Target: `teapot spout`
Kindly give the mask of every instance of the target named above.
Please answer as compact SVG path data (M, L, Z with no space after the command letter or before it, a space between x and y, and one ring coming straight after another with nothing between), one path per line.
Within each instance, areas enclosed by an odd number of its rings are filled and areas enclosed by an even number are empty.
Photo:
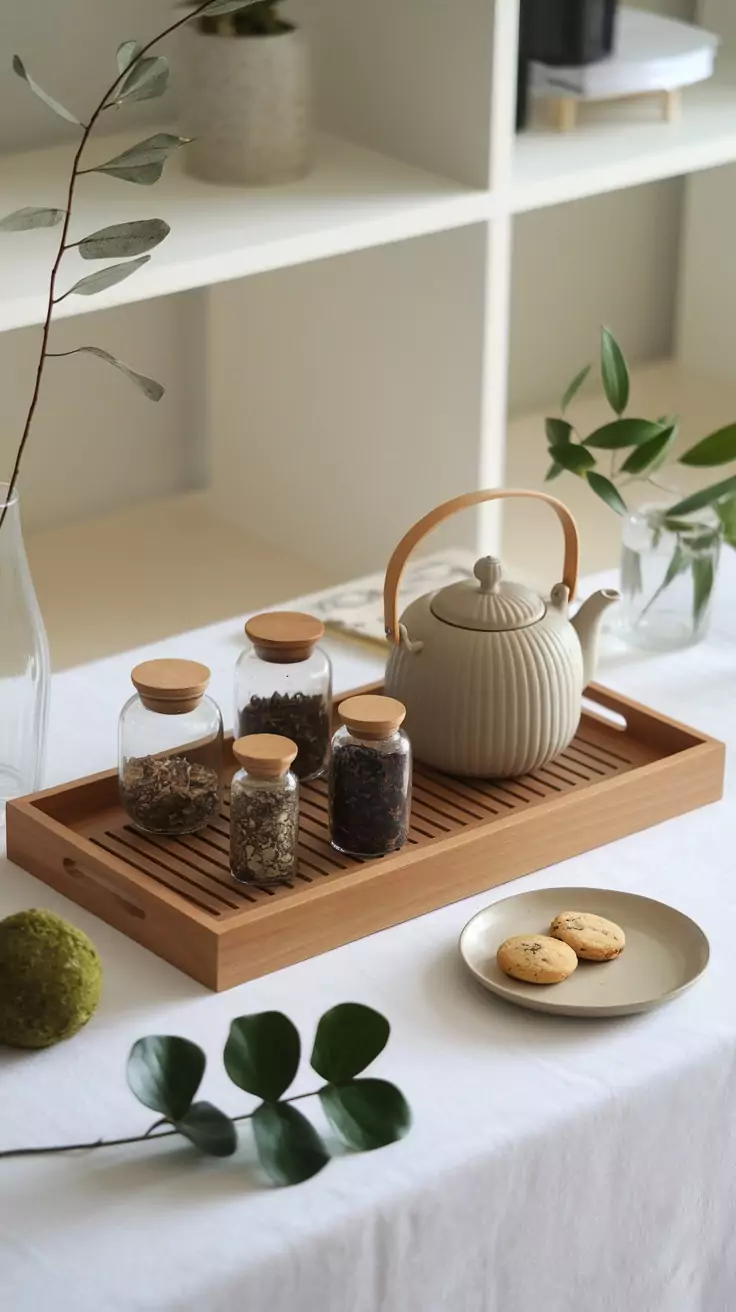
M594 678L598 657L598 648L601 619L606 609L620 600L619 592L612 589L603 589L590 596L580 608L572 621L581 645L584 669L584 686L588 685Z

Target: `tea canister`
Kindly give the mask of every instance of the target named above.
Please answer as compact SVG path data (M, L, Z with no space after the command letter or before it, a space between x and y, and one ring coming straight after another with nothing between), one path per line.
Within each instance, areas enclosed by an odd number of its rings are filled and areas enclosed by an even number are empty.
M314 617L304 613L283 611L259 614L246 621L245 631L251 645L240 655L235 672L235 726L239 736L267 733L289 738L296 743L298 751L294 767L297 777L303 781L317 777L327 769L330 747L332 699L332 672L329 657L318 645L324 634L324 625Z
M220 813L223 742L223 723L218 706L206 693L210 678L209 668L197 662L177 659L161 659L144 662L133 669L131 676L136 691L122 709L119 726L119 789L122 806L135 826L144 831L171 836L195 832L214 820Z
M412 759L410 741L401 727L405 714L405 707L393 698L376 695L360 695L345 700L337 709L343 724L333 737L329 787L330 842L339 852L358 857L380 857L399 850L406 842L409 824L411 793Z
M282 736L269 734L243 736L234 743L233 752L241 768L234 775L231 786L230 841L231 873L238 882L260 887L289 882L296 876L298 861L299 783L291 767L297 755L296 743Z

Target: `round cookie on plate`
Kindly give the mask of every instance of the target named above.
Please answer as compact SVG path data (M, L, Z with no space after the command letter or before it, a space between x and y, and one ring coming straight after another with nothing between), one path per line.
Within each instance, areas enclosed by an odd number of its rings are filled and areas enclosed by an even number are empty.
M578 959L572 948L555 938L541 934L512 936L503 942L497 951L497 962L500 969L506 974L520 981L543 985L560 983L577 969Z
M570 911L566 911L558 914L551 923L549 933L553 938L570 946L580 959L600 962L614 959L620 955L624 949L626 941L624 932L616 923L593 913Z

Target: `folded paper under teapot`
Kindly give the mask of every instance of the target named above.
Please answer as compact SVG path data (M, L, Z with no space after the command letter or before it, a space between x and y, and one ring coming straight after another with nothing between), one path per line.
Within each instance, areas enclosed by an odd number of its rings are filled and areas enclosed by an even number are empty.
M594 677L600 624L604 610L620 598L617 592L603 589L589 598L571 621L567 612L577 586L579 541L574 519L563 504L547 494L520 490L487 490L452 499L428 514L406 534L394 552L387 571L384 594L386 634L392 645L386 673L386 692L406 705L406 726L417 759L448 773L489 778L508 778L534 771L564 750L575 736L581 714L583 689ZM461 509L496 499L529 497L546 503L556 512L564 532L564 560L561 581L553 587L548 602L528 588L505 579L501 562L491 556L477 561L473 577L417 599L397 620L397 593L401 574L410 552L435 525Z

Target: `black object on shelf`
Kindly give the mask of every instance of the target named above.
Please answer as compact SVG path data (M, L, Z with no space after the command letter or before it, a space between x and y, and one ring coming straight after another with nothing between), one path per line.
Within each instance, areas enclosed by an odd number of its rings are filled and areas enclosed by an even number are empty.
M519 44L519 65L517 99L517 129L524 126L526 119L528 91L528 60L537 60L553 66L581 66L601 60L612 52L618 0L521 0Z

